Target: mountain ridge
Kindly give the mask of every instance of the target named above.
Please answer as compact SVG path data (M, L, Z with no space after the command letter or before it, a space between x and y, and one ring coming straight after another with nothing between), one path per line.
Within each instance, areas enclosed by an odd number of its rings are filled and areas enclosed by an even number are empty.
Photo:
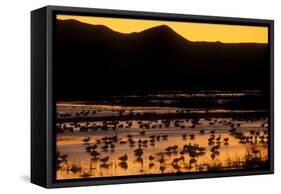
M266 72L269 72L269 64L268 45L260 43L231 43L209 42L193 42L186 39L167 26L158 26L139 32L126 34L117 32L103 25L94 25L71 21L58 20L56 25L54 57L55 71L55 79L57 84L56 91L59 98L63 99L68 97L80 99L81 98L90 99L98 95L105 95L126 94L136 92L150 92L162 90L227 89L231 90L254 89L268 90L268 85ZM72 88L81 88L80 93Z
M153 29L160 30L161 32L165 31L167 32L171 32L175 33L183 39L184 39L189 42L194 43L200 43L204 44L205 43L224 44L242 44L249 45L253 44L258 45L267 45L267 43L249 42L239 42L235 43L231 42L222 42L218 40L219 41L205 41L201 40L195 41L191 41L188 39L182 36L170 27L169 26L164 24L156 26L143 30L139 32L123 33L112 29L105 25L97 24L92 24L84 22L79 21L74 19L64 19L66 20L57 19L57 24L60 23L72 23L72 25L76 23L76 24L85 25L91 27L99 27L115 33L131 36L129 35L135 35L145 33L145 32L155 30Z

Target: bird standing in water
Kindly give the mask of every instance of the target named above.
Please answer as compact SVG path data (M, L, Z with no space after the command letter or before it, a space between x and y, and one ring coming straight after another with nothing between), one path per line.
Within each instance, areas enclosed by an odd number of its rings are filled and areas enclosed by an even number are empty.
M85 143L88 143L90 141L90 137L87 137L81 140Z
M120 161L125 162L129 159L128 158L127 154L124 155L118 158Z

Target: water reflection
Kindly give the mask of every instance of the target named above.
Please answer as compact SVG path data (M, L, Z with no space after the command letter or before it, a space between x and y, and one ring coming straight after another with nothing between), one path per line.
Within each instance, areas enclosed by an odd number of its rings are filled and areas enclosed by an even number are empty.
M72 120L57 122L57 179L68 179L94 177L136 175L204 171L239 169L264 168L267 164L268 158L268 122L266 117L253 117L249 118L233 117L198 117L194 118L190 117L174 119L156 119L148 120L132 119L118 120L121 110L121 115L132 114L137 114L132 107L112 106L88 105L79 106L71 104L65 104L62 106L58 104L58 115L67 113ZM86 115L92 114L98 117L104 117L105 111L116 116L117 119L109 120L85 121L75 120L75 116ZM154 110L158 113L166 113L167 109L158 108L158 111L155 107L148 110ZM167 111L172 111L177 114L181 109L171 108ZM148 111L143 106L141 110Z

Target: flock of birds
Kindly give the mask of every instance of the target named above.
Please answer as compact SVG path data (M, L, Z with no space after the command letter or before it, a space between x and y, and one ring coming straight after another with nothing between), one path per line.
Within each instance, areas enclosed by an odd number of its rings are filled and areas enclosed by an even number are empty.
M96 131L107 131L111 130L115 131L119 129L126 128L132 128L133 124L133 120L121 121L113 120L115 121L90 122L86 122L83 126L80 122L70 122L69 126L67 124L58 122L56 127L57 127L57 133L72 132L77 131L81 132ZM166 128L172 128L170 127L185 129L190 128L192 129L197 127L195 126L201 125L200 120L199 118L195 118L191 119L165 119L159 120L145 121L141 120L137 121L137 126L135 126L135 128L142 129L152 129L159 128L157 129ZM207 118L205 120L209 121L208 125L212 126L217 122L222 125L229 126L235 125L234 124L226 120L216 121L218 120L211 121L211 119ZM203 130L199 132L204 134L204 130ZM190 123L188 122L192 123L189 125L185 123Z
M208 150L210 151L210 158L213 160L220 155L220 150L222 146L229 146L230 142L230 136L234 137L241 144L247 144L252 145L260 143L261 144L267 144L268 140L268 132L264 123L260 126L265 130L250 130L249 132L241 131L239 123L235 123L225 120L209 120L209 126L211 126L218 123L229 127L230 129L228 135L223 135L219 133L219 130L213 129L200 129L198 134L192 133L182 133L181 136L182 140L190 140L190 142L186 143L182 146L176 145L169 145L160 152L151 155L143 153L149 153L149 146L155 147L158 142L169 140L169 134L154 134L149 132L149 129L156 128L169 128L169 127L186 129L187 128L194 128L198 125L200 125L200 119L192 119L190 127L184 124L184 123L190 120L166 120L144 121L139 121L137 126L140 130L136 133L133 134L129 133L121 138L116 130L121 128L132 128L133 124L132 121L121 122L119 121L105 121L97 123L85 123L85 125L81 125L80 123L71 123L69 127L62 123L57 127L62 131L74 131L74 128L79 128L81 133L90 130L115 130L115 135L104 136L93 140L90 136L83 138L81 143L84 145L84 151L89 154L91 160L90 164L92 169L93 163L99 163L100 168L109 168L115 162L121 169L127 169L129 165L128 162L129 160L140 163L142 168L140 169L141 173L145 173L143 166L144 160L148 161L148 168L150 169L158 167L162 174L164 173L168 166L172 167L176 172L181 172L183 168L185 171L192 170L200 171L204 170L208 166L200 165L198 163L198 158L205 155ZM115 152L116 147L118 144L123 145L127 145L134 150L132 150L133 155L128 153L125 153L117 158L111 158L110 153ZM205 135L208 134L208 147L203 147L196 143L189 143L199 135ZM57 156L57 169L61 169L63 164L67 164L68 156L58 153ZM83 171L82 165L71 165L66 170L74 173ZM250 152L257 158L261 151L253 146ZM79 176L84 177L90 177L93 175L88 172L84 172Z
M83 110L79 111L69 112L64 113L58 112L56 114L58 118L64 118L77 117L75 118L92 117L96 115L96 114L102 112L102 110ZM137 116L142 114L140 113L136 113L132 110L129 110L127 111L123 109L119 110L111 109L113 110L108 110L112 113L116 115L122 116L124 115L128 115L132 116L135 115ZM106 110L105 112L107 112Z

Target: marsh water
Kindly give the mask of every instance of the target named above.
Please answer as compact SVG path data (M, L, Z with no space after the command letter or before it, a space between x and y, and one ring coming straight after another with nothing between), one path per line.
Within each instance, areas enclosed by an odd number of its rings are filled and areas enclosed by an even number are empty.
M134 175L208 171L229 170L255 168L263 168L268 162L268 118L266 110L259 108L252 109L239 106L235 108L227 108L224 103L235 102L240 98L249 95L259 96L259 92L224 92L208 93L198 92L200 93L152 94L148 96L134 96L126 97L126 102L137 101L139 103L123 104L119 97L107 101L89 102L57 102L57 147L57 171L56 175L58 180L65 179ZM214 102L196 106L178 106L178 100L200 98L204 100L209 99ZM145 103L139 102L141 97L147 99Z

